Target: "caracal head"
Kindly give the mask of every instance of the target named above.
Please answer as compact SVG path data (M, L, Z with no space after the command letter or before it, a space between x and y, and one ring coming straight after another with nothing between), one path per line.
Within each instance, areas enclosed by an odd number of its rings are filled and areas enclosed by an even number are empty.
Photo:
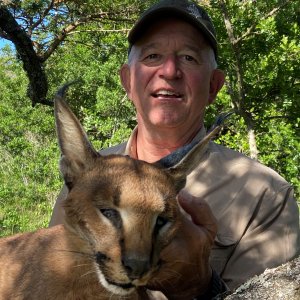
M180 213L177 203L176 196L185 185L186 177L191 171L195 163L202 156L207 144L216 131L197 145L174 166L165 167L164 159L154 164L151 164L120 155L101 156L91 145L83 128L64 100L65 85L58 93L55 100L55 115L59 145L61 150L60 168L66 185L68 189L68 195L64 203L66 228L76 234L87 244L88 254L92 260L93 270L102 285L109 291L115 294L124 295L131 293L136 287L146 285L152 275L160 266L161 262L159 258L160 252L174 237L180 226Z

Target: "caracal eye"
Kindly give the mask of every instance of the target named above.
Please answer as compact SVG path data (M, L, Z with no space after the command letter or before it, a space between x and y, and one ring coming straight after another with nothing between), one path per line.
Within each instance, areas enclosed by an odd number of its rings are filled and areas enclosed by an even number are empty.
M118 215L119 215L117 211L113 209L100 209L100 211L104 216L110 220L112 220L118 217Z
M104 216L117 228L121 228L122 226L122 220L120 215L118 211L114 209L108 208L99 208L99 209L103 216Z
M165 224L169 222L170 221L166 218L159 216L158 216L156 221L156 225L155 225L158 230L164 226Z

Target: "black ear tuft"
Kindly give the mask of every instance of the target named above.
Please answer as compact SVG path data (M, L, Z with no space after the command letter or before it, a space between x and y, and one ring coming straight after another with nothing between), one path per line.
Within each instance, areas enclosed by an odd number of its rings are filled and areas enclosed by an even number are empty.
M188 153L197 143L198 145L198 141L193 141L193 142L180 148L176 150L170 154L164 157L155 163L165 168L170 168L174 166L180 162Z
M194 142L177 150L166 157L156 162L156 164L165 167L171 175L175 181L177 186L178 191L183 188L186 182L186 178L198 164L201 159L206 151L208 146L208 143L217 135L221 128L222 127L218 126L207 135L198 143Z

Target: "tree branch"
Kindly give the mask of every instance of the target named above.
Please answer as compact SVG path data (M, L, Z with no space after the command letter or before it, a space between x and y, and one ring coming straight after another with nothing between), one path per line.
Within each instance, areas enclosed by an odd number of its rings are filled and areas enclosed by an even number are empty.
M233 28L228 11L226 1L220 0L219 3L220 9L222 13L229 40L232 47L234 58L234 68L236 73L237 81L237 92L233 88L231 95L232 102L245 122L247 127L248 136L250 151L250 156L256 160L258 156L258 149L257 149L255 133L254 128L255 126L253 118L250 112L247 112L245 108L245 100L246 96L245 89L244 74L242 64L242 59L241 55L240 44L236 43L236 39L235 37Z
M31 25L29 31L30 29L30 33L31 32L42 23L44 18L48 15L50 11L53 7L54 3L54 0L52 0L49 4L47 8L44 11L36 22Z
M240 43L240 42L253 33L256 28L258 24L258 22L254 22L242 35L242 36L239 37L234 39L233 43L236 44ZM291 0L287 0L281 4L277 7L273 9L268 13L260 18L259 22L262 20L264 20L274 15L283 7L288 4Z
M48 85L46 75L43 68L43 63L48 59L67 37L70 34L77 28L82 25L92 22L107 20L114 21L121 21L125 14L129 14L131 10L107 12L101 11L97 13L78 17L74 20L69 20L69 24L65 24L63 29L55 36L51 42L46 41L47 46L40 44L36 41L31 40L31 36L36 29L40 26L42 26L42 30L47 33L47 28L44 28L44 19L54 8L57 12L60 8L55 6L58 1L52 0L44 10L34 19L30 14L23 18L22 13L19 17L14 16L8 8L0 2L0 36L13 42L20 59L23 63L23 67L29 79L28 96L30 97L33 106L37 103L52 105L52 102L47 101L46 98L48 90ZM16 21L22 19L21 24L26 24L26 29L22 28ZM56 21L54 16L51 22L55 25Z
M93 30L75 30L69 33L68 35L70 35L80 33L109 33L107 32L111 33L111 32L113 33L122 32L126 33L130 31L130 29L125 28L123 29L101 29L95 30L97 29Z
M52 43L47 50L42 54L44 55L40 55L40 59L42 62L46 61L57 48L66 38L66 37L78 27L91 21L97 20L106 18L111 20L110 14L105 12L102 13L94 14L80 18L76 21L71 24L70 24L63 29L61 31L54 39ZM116 14L112 14L113 17Z
M40 103L48 105L50 104L46 99L48 88L47 79L40 60L35 51L31 40L26 33L16 21L8 9L0 5L0 28L9 39L9 40L13 42L15 46L19 56L23 63L23 67L26 72L29 79L28 96L30 97L33 107L36 103Z

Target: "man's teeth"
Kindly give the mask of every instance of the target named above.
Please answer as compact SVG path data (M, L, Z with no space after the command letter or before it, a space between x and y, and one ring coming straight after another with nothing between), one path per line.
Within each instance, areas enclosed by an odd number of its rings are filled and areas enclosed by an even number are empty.
M172 92L173 91L164 90L162 90L156 93L157 96L169 96L180 97L180 94Z

